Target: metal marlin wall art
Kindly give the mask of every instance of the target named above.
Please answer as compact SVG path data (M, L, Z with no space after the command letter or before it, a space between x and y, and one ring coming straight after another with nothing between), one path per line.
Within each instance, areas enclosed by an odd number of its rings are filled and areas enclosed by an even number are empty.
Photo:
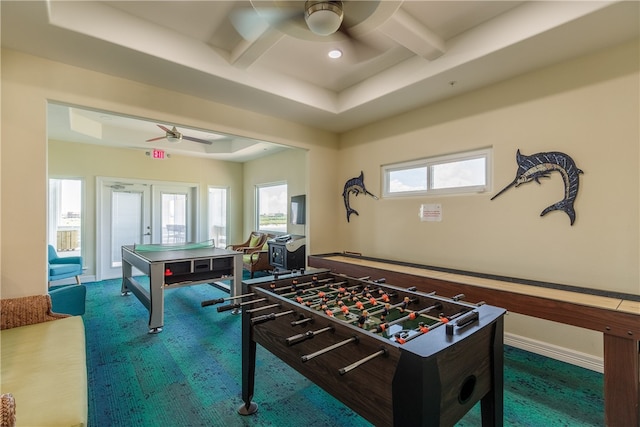
M551 173L555 171L559 172L562 177L564 184L564 198L560 201L546 208L542 211L540 216L543 216L552 211L557 210L563 211L569 216L571 225L575 222L576 214L574 208L574 202L577 196L579 187L579 175L584 172L577 167L571 157L566 154L559 152L544 152L535 154L528 156L522 155L518 149L516 155L516 160L518 167L515 179L490 199L493 200L511 187L517 187L522 184L534 181L541 185L540 178L549 178Z
M370 196L377 200L379 198L367 190L364 184L364 180L363 171L361 171L360 176L352 178L346 181L342 195L344 200L345 207L346 209L347 221L350 222L350 215L353 214L359 215L359 213L354 209L350 207L349 195L353 193L356 197L359 194L369 195Z

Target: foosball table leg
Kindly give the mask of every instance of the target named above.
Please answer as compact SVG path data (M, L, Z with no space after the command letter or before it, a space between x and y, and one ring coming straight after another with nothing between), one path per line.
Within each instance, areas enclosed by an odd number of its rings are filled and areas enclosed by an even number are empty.
M492 335L493 339L491 356L493 360L491 364L492 369L491 376L492 385L490 390L481 400L481 415L483 427L503 427L504 408L503 403L504 392L503 388L504 378L503 367L504 363L503 336L504 322L501 317L494 324L495 331Z
M242 397L244 404L238 410L239 415L251 415L258 411L258 406L252 400L254 392L255 382L256 343L251 338L251 328L243 326L242 331ZM243 320L242 318L243 325L247 325L250 321L251 313L244 309L242 312Z

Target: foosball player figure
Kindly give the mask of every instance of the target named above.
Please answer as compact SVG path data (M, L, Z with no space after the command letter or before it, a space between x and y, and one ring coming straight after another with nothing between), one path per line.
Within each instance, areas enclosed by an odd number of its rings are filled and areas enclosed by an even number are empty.
M376 328L375 332L379 333L383 332L388 328L388 324L386 323L380 323Z
M315 274L313 277L312 275L312 283L315 287L318 283L318 278Z
M407 307L410 301L409 297L404 297L404 299L399 308L399 311L402 313L404 313L404 311Z
M298 287L297 288L298 282L298 280L294 278L291 284L291 291L297 291Z
M399 332L395 334L394 333L394 337L397 343L402 344L406 343L406 340L402 337L400 332Z
M269 286L272 291L276 289L276 285L275 281L272 281Z
M429 327L428 326L423 323L425 322L419 322L419 329L421 333L427 333L429 331Z
M346 305L342 304L340 304L340 308L342 312L345 316L349 313L349 309Z
M322 304L321 306L321 310L323 310L328 316L333 317L333 313L328 307L326 304Z
M367 320L368 316L368 312L367 310L363 310L358 320L358 326L361 328L363 328Z
M391 308L390 303L385 303L384 308L380 315L380 319L383 323L384 322L386 317L389 314L390 306Z

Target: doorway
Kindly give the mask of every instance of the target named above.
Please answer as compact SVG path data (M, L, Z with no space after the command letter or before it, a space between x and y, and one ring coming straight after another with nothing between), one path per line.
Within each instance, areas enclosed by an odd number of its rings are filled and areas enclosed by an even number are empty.
M172 244L194 241L196 234L195 225L195 215L197 203L197 185L189 184L162 183L110 178L97 178L98 205L97 232L96 280L101 280L120 277L122 273L121 250L122 245L147 244L153 243Z

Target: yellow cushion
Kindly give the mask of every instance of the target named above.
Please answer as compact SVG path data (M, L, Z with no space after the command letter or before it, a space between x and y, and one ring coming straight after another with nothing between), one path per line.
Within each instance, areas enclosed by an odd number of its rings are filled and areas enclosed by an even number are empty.
M242 260L244 264L250 264L251 262L251 254L245 254L244 256L243 254Z
M269 247L268 245L268 241L269 240L265 241L264 246L263 244L262 250L267 251L268 251Z
M252 233L249 243L249 247L255 247L259 242L261 238L261 236L253 234Z
M57 320L0 331L1 355L1 393L12 393L15 399L17 426L87 426L88 398L84 323L81 317L75 316Z

